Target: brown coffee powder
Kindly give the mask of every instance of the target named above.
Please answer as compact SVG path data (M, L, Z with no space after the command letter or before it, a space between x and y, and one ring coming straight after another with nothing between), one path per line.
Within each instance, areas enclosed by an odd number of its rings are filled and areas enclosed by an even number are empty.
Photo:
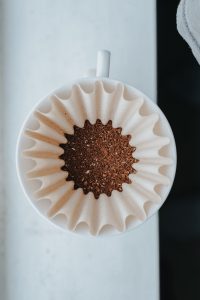
M85 194L92 192L97 200L102 193L110 197L113 190L117 190L121 192L123 183L132 183L128 176L132 173L136 173L136 171L132 165L139 161L133 157L133 152L137 149L129 144L131 136L127 135L124 136L121 134L122 128L112 128L112 121L110 121L105 125L98 119L94 125L93 125L86 119L83 129L74 125L74 134L65 134L67 140L67 144L60 144L60 147L64 149L64 153L59 157L64 160L65 164L61 169L68 172L67 181L74 181L74 189L82 188Z

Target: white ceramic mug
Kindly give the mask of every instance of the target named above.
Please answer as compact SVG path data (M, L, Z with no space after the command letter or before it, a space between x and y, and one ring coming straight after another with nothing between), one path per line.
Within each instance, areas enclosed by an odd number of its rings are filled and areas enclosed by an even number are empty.
M174 137L168 121L157 105L152 102L146 95L134 88L114 80L109 79L110 55L109 51L103 50L98 53L96 76L79 79L52 92L46 97L38 102L27 117L23 125L19 135L16 154L17 166L17 171L20 183L27 197L33 205L34 208L49 220L47 212L52 205L56 206L57 210L51 221L62 229L80 232L85 234L89 232L94 235L104 235L135 228L138 225L142 223L159 209L166 199L173 183L176 167L176 149ZM74 86L81 94L82 100L86 106L86 113L91 116L93 124L96 118L104 119L104 123L109 120L108 107L112 110L113 121L116 127L122 124L128 124L129 128L133 128L134 120L134 116L130 121L124 120L129 112L128 108L132 109L137 101L142 103L138 110L139 121L135 120L136 126L140 120L140 132L139 137L135 137L138 142L135 146L139 149L135 156L138 155L141 162L138 173L138 180L135 176L137 186L145 190L138 192L125 185L126 192L122 198L119 192L115 192L113 198L108 200L104 195L95 202L91 195L87 197L80 193L76 195L71 194L70 199L63 202L63 206L58 207L58 202L61 203L62 195L65 191L60 188L61 192L54 192L54 196L60 193L57 200L52 200L50 188L49 194L45 195L38 200L34 193L41 189L41 183L45 185L44 175L37 178L27 178L27 173L34 168L34 159L30 157L25 157L23 152L29 150L34 141L26 136L25 132L28 128L35 132L38 130L38 125L34 117L35 111L40 111L42 116L50 115L50 121L52 117L55 123L61 124L61 119L54 116L54 111L50 110L52 97L56 97L63 103L72 103L72 116L73 114L73 103L77 101L68 100L70 93ZM94 115L91 106L91 96L94 106L96 101L95 94L89 89L96 89L101 97L101 110L98 115ZM116 89L120 90L123 86L123 95L122 99L118 99L119 103L119 108L115 110L115 106L113 96ZM152 141L148 139L154 137L154 127L157 127L158 137L162 136L169 139L169 143L165 144L161 147L163 139ZM80 207L78 197L84 201L85 205L81 204L81 209L76 220L70 217L70 212L75 215L76 208L75 203ZM93 210L100 215L102 219L96 224L91 215ZM112 211L111 204L117 207L118 212L113 215ZM146 120L147 124L145 128L141 129L142 120ZM152 120L153 113L159 117L159 121ZM133 201L132 213L129 212L127 207L131 206L132 197ZM161 153L162 163L159 164L159 157L154 153ZM46 144L44 146L45 151L54 146ZM81 120L80 115L76 119L78 123ZM167 159L172 161L170 164L166 163ZM74 109L74 120L77 113ZM145 160L149 160L145 168ZM76 123L80 128L83 124ZM38 161L46 160L40 157ZM140 117L140 110L144 112ZM49 182L48 184L53 186L53 183ZM142 173L144 178L139 177ZM168 182L166 185L161 183ZM134 209L137 211L134 215ZM121 123L117 121L121 119ZM126 112L123 116L123 111ZM153 187L153 180L155 183Z

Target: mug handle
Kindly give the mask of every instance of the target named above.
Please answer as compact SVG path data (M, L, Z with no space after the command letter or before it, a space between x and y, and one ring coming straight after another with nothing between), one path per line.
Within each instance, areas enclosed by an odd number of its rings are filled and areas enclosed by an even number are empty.
M96 73L96 77L109 77L110 65L110 60L111 52L107 50L99 50L97 54L97 60Z
M103 77L108 78L109 76L110 64L110 60L111 52L107 50L99 50L97 53L97 59L96 70L95 68L91 68L87 70L83 76L84 78L91 77Z

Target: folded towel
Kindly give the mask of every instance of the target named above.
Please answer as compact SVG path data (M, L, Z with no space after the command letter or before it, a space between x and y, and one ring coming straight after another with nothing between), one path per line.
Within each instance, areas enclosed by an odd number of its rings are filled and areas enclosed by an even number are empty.
M181 0L181 1L178 7L177 14L177 27L178 31L180 34L189 45L191 47L192 51L198 62L200 65L200 0Z

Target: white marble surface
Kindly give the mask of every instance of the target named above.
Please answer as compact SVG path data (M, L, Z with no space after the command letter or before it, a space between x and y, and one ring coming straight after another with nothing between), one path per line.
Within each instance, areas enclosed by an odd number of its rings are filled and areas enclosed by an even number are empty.
M1 41L0 44L0 140L1 138L0 147L0 290L3 297L4 299L5 279L5 201L4 194L3 175L4 171L2 166L3 164L3 154L2 156L3 144L2 142L3 138L3 124L2 120L3 114L3 100L2 102L3 96L3 45ZM3 34L2 19L0 15L0 36L4 35ZM0 3L0 12L1 10L1 1ZM1 294L0 297L1 299Z
M3 46L3 90L4 154L4 176L5 196L1 203L6 205L5 244L6 252L5 269L0 259L2 281L1 300L52 300L56 299L81 300L91 299L100 300L120 299L133 300L158 300L159 288L158 259L158 231L157 216L152 218L142 226L133 231L122 236L104 240L100 239L85 239L70 234L66 234L56 229L36 214L21 191L15 172L15 149L17 137L22 121L36 101L51 90L65 83L68 79L80 77L86 69L95 66L97 50L103 48L111 49L112 55L110 76L136 86L154 99L156 98L156 87L155 0L143 0L123 1L107 0L97 1L87 0L83 1L65 0L56 1L46 0L17 0L2 0L2 27L3 33L1 42ZM3 274L6 280L6 286L3 282Z

